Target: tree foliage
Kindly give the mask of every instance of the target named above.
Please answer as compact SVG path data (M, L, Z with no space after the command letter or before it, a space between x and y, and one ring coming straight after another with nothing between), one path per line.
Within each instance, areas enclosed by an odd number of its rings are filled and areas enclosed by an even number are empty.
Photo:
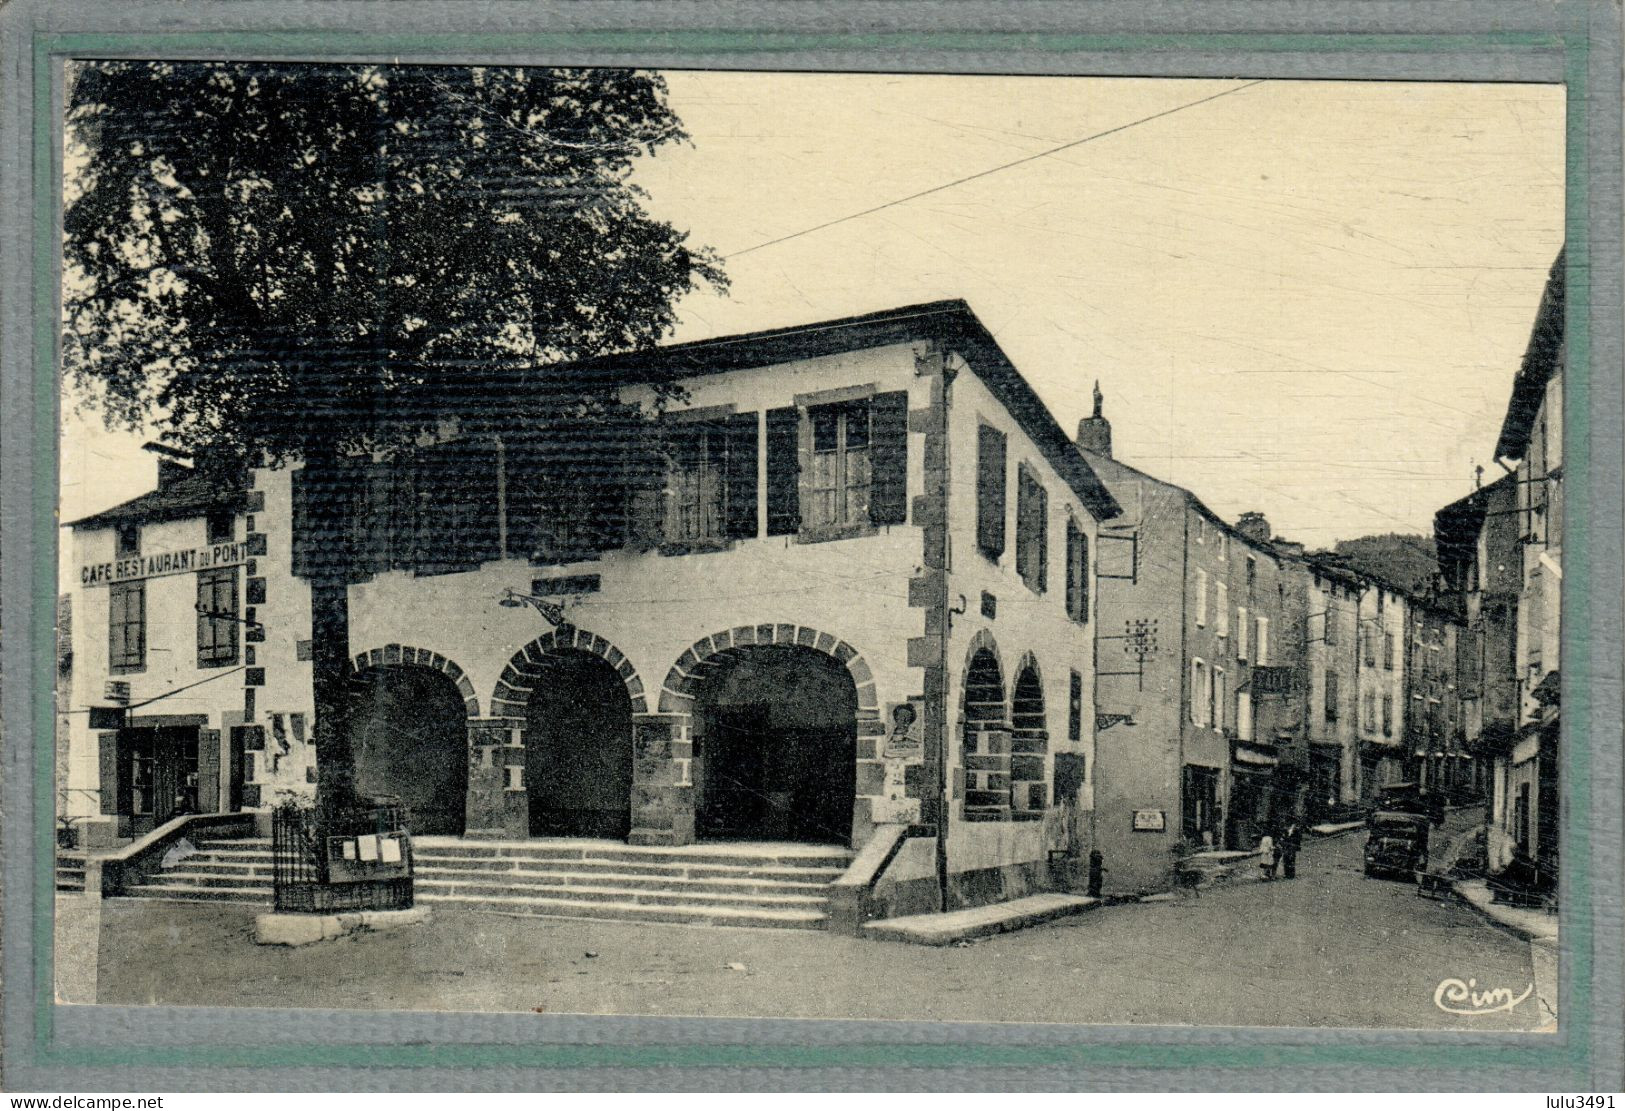
M68 103L70 145L82 173L70 186L66 215L65 371L116 426L153 422L180 446L297 454L424 426L473 389L483 367L517 363L544 368L584 356L651 345L671 330L676 300L699 285L724 286L718 258L649 213L630 176L635 159L686 138L658 75L623 70L118 61L84 64L75 75ZM536 396L565 403L579 396L575 383L541 372Z

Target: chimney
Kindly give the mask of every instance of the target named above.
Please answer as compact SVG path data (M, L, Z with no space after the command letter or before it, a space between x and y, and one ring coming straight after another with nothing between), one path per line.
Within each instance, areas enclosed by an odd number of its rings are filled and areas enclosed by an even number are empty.
M1092 416L1082 419L1079 423L1076 443L1079 448L1110 458L1112 457L1112 435L1110 422L1103 416L1103 397L1097 380L1094 387L1094 410Z
M194 473L191 467L172 459L160 457L157 462L158 466L157 475L157 488L163 490L188 477Z
M1250 511L1242 513L1238 519L1235 526L1238 532L1247 539L1256 543L1266 544L1271 540L1272 531L1269 523L1262 513L1257 511Z

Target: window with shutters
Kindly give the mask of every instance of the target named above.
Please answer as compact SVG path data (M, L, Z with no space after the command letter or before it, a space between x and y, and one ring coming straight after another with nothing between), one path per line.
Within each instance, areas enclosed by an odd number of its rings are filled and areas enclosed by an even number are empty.
M1250 624L1247 607L1237 607L1237 618L1236 655L1238 660L1245 661L1249 659Z
M1395 662L1395 638L1392 633L1384 632L1383 637L1383 666L1385 670L1393 670Z
M1082 737L1083 682L1079 671L1070 671L1068 735L1070 740L1079 741Z
M1066 605L1068 615L1077 623L1087 623L1089 619L1089 570L1088 537L1070 516L1067 522L1067 558Z
M1237 719L1237 736L1239 740L1248 741L1253 739L1253 723L1252 700L1250 691L1244 690L1238 692L1236 697Z
M115 672L139 671L144 668L146 642L145 581L111 584L109 599L110 667Z
M870 409L868 400L816 406L808 409L811 428L811 472L808 477L807 500L804 524L811 529L839 528L868 522L872 475Z
M1047 589L1047 492L1028 467L1018 467L1016 555L1016 571L1030 589L1042 593Z
M1207 726L1211 715L1212 685L1210 673L1206 661L1199 659L1192 659L1189 699L1189 712L1192 723L1199 726Z
M676 542L724 539L728 505L727 475L729 442L724 428L703 423L683 427L674 438L668 482L668 499L665 535L667 540Z
M1382 731L1385 736L1393 736L1393 729L1394 701L1391 693L1385 693L1382 698Z
M1328 670L1324 676L1324 717L1327 722L1334 722L1338 720L1339 714L1339 674L1335 671Z
M1339 644L1338 633L1338 615L1335 609L1328 600L1327 607L1323 620L1324 626L1324 643L1329 647L1335 647Z
M990 559L997 561L1004 553L1007 504L1007 438L1003 433L985 424L978 428L977 483L977 547Z
M1195 573L1195 622L1198 627L1205 627L1207 623L1207 574L1205 570L1197 569Z
M1226 673L1222 668L1214 667L1212 671L1212 705L1211 722L1214 729L1222 731L1224 727L1226 713L1227 695Z
M1270 665L1269 636L1270 622L1268 618L1260 616L1255 619L1253 654L1253 663L1261 667Z
M234 665L238 659L238 570L234 567L199 572L197 576L197 661L200 668Z
M1228 638L1230 631L1230 621L1228 591L1228 585L1223 582L1215 582L1215 614L1216 634L1221 638Z
M115 554L118 559L138 554L140 549L140 525L135 523L122 523L115 526Z
M768 536L796 534L801 528L799 435L800 413L793 406L768 411L765 420L767 529Z

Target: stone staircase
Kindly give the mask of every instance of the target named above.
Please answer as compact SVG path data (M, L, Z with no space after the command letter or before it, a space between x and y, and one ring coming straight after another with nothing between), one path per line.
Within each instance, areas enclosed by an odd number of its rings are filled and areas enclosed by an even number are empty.
M457 906L485 912L631 921L815 929L825 929L829 885L845 871L853 853L840 847L778 843L707 844L679 847L640 847L613 841L562 839L503 842L475 841L449 837L414 839L415 895L420 904ZM129 892L136 897L213 901L272 902L272 858L269 838L202 841L197 852Z
M65 893L82 893L85 889L86 854L69 850L58 849L55 858L55 887L57 891Z

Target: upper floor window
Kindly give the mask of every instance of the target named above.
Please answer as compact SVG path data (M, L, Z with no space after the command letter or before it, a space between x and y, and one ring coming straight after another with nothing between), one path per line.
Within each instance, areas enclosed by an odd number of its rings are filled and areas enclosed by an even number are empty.
M210 511L206 517L206 542L211 544L231 542L234 538L235 524L235 514L228 510Z
M1068 736L1071 741L1081 741L1082 733L1083 682L1081 674L1075 670L1070 672L1069 701Z
M1249 658L1249 643L1251 626L1248 617L1248 609L1243 606L1238 606L1236 613L1237 634L1236 639L1236 655L1238 660L1245 661Z
M140 550L140 526L135 523L123 523L115 526L115 557L122 558L138 554Z
M1385 670L1393 670L1395 665L1395 636L1391 633L1383 633L1383 666Z
M1254 641L1254 654L1253 663L1261 667L1270 665L1269 619L1259 615L1255 620Z
M1338 631L1337 614L1329 602L1323 618L1324 632L1323 640L1326 646L1333 647L1338 646Z
M669 435L671 446L667 484L668 494L664 538L671 542L718 540L733 534L730 523L738 514L740 499L748 499L748 535L755 535L756 413L749 413L737 432L731 423L696 422L677 426ZM748 483L731 480L748 465Z
M109 661L111 669L118 671L136 671L145 667L145 580L110 585L109 604Z
M1394 700L1391 693L1385 693L1382 697L1382 731L1385 736L1393 736L1393 729Z
M1193 534L1195 541L1200 544L1205 544L1206 525L1204 519L1198 515L1195 519Z
M1256 586L1257 572L1257 559L1250 555L1246 557L1246 585L1250 597Z
M1222 638L1228 638L1230 631L1230 621L1228 591L1227 583L1222 582L1215 582L1215 618L1217 635Z
M1016 570L1028 587L1037 592L1043 592L1047 586L1047 493L1036 477L1026 466L1018 469L1017 505Z
M1334 670L1327 670L1324 675L1324 717L1327 722L1334 722L1338 720L1339 712L1339 673Z
M869 401L862 401L810 407L812 469L809 478L806 524L815 528L868 523L872 464L870 452L871 431Z
M1226 674L1223 668L1213 667L1212 672L1212 728L1222 731L1225 725L1227 698Z
M1190 717L1193 724L1200 726L1207 726L1211 719L1213 690L1211 673L1205 660L1193 658L1191 662L1191 672L1189 697Z
M989 559L998 560L1004 552L1007 505L1007 437L1001 432L983 423L978 429L977 480L977 545Z
M1086 624L1089 619L1089 565L1087 536L1072 518L1068 516L1067 527L1067 566L1066 601L1067 613L1075 621Z
M197 658L199 667L215 667L236 664L238 657L238 570L234 567L199 572L197 576Z
M1205 627L1207 623L1207 571L1198 568L1195 573L1195 621L1198 627Z

